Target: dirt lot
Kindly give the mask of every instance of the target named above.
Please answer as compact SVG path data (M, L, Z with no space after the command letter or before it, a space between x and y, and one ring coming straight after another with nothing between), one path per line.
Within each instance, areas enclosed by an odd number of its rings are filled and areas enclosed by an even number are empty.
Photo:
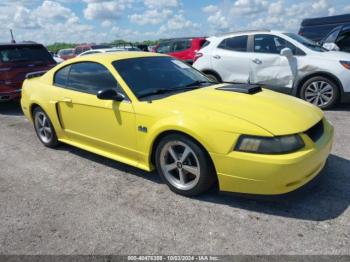
M18 104L0 104L0 254L7 254L204 254L350 254L350 106L325 113L336 128L336 141L328 165L320 178L310 187L288 196L269 199L251 198L234 195L219 194L216 190L202 197L192 199L175 195L163 184L155 173L150 174L66 145L54 150L43 147L36 137L31 124L22 116Z

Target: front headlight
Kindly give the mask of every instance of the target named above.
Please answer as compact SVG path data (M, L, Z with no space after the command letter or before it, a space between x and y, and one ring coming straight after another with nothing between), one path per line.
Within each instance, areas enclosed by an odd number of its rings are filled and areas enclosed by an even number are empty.
M236 152L237 151L254 153L267 154L283 154L293 152L303 148L305 144L299 135L292 135L275 137L269 138L271 137L263 137L253 136L241 135L235 147Z

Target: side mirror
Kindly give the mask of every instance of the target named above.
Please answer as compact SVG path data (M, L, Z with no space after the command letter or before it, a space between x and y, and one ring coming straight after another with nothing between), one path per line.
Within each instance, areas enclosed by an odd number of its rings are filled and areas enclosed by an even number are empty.
M337 44L333 43L325 43L321 46L324 48L330 51L339 51L340 49Z
M280 55L283 56L288 57L286 58L291 57L293 56L293 53L291 49L289 48L284 48L280 51Z
M125 97L122 93L115 91L117 90L111 89L106 89L98 91L97 96L98 99L105 100L123 101L125 98Z

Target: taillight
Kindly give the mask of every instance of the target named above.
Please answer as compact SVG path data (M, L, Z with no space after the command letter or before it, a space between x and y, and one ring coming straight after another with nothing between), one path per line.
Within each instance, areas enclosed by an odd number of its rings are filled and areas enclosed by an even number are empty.
M200 53L198 51L195 55L193 62L194 62L199 59L199 58L203 56L203 53Z

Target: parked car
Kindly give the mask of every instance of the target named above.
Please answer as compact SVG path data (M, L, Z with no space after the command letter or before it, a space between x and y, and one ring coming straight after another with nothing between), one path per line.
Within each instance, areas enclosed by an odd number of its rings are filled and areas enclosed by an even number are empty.
M113 46L112 48L117 49L120 51L142 51L141 49L131 43L123 43L125 44L121 44Z
M194 67L203 72L209 77L217 81L261 84L272 89L297 96L324 109L333 107L338 101L345 102L350 102L350 54L342 52L330 52L314 42L294 33L288 33L265 30L263 31L245 31L227 34L209 38L207 45L197 53Z
M349 25L345 25L339 26L332 30L325 38L320 41L320 43L323 47L333 51L338 51L349 52L350 54L350 22Z
M83 56L94 54L102 53L119 52L122 50L115 48L106 48L104 49L94 49L86 51L78 55L78 57Z
M67 49L62 49L58 51L57 56L62 59L65 60L70 59L74 57L75 57L74 50L73 48L69 48Z
M26 74L36 71L39 71L51 69L56 63L48 51L43 45L35 43L11 43L7 44L0 44L0 102L20 99L22 84L25 78Z
M325 17L304 19L301 24L301 26L299 30L299 34L316 42L319 42L327 37L331 32L333 30L339 27L350 27L350 14L346 14L344 15L331 16Z
M148 48L149 46L145 44L141 44L137 45L137 47L138 48L142 51L148 52L150 50Z
M39 140L47 147L55 147L63 142L145 170L150 171L155 167L165 182L174 192L188 196L196 195L205 192L218 180L220 190L259 194L281 194L297 189L317 176L325 164L331 149L333 137L333 127L325 118L323 112L313 105L304 101L255 86L224 84L214 84L204 75L190 66L172 57L147 52L118 52L104 55L94 55L76 58L57 66L42 76L30 75L24 83L21 104L25 116L33 122Z
M111 47L107 45L103 45L87 44L82 44L84 45L79 45L74 48L74 56L77 56L82 53L89 50L96 49L100 49L111 48Z
M56 53L49 51L50 54L55 61L56 63L60 63L64 61L63 59L59 57Z
M154 52L166 54L168 54L181 60L189 64L193 64L196 52L201 49L201 48L206 41L207 40L203 37L195 37L191 38L179 38L163 40L154 48Z
M124 51L143 51L138 48L139 47L130 46L126 46L124 47L114 47L115 50Z

